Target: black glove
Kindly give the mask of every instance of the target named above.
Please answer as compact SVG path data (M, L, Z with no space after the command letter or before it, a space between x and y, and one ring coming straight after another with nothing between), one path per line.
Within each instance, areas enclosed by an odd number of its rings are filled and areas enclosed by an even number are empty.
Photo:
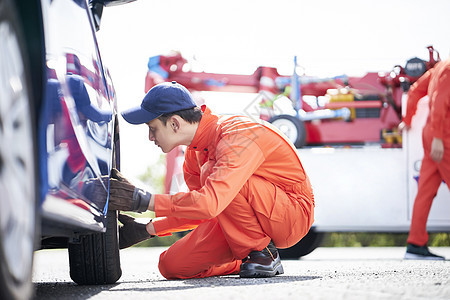
M146 229L146 225L141 223L136 222L134 218L130 216L122 214L119 214L118 219L122 224L119 228L119 249L127 248L133 245L151 238L155 236L149 234Z
M151 196L152 194L137 187L136 187L131 183L116 169L112 169L111 173L110 186L110 195L109 210L118 210L140 212L145 212L148 208Z
M101 210L105 206L107 197L107 191L109 176L102 176L101 181L97 178L91 178L85 181L83 185L81 193L88 199L95 203ZM103 185L102 182L100 182L103 181Z

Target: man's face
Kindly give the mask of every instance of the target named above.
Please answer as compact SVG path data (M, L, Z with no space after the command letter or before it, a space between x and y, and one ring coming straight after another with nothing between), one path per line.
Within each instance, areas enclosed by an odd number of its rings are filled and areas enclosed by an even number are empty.
M163 152L167 153L177 146L175 133L173 129L169 124L171 122L167 122L166 126L160 119L155 119L147 123L149 130L149 140L154 142L156 146L160 147Z

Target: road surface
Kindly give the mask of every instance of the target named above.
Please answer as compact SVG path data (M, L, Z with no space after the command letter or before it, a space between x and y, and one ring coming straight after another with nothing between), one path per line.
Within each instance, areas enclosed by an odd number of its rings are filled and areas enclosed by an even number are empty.
M264 279L241 279L237 276L229 276L200 279L167 281L158 273L157 264L159 255L165 248L132 248L121 251L122 276L116 284L96 286L79 286L72 282L69 276L68 257L67 250L44 250L36 252L33 279L36 286L36 299L124 299L180 299L184 300L193 299L271 299L421 299L450 299L450 260L442 261L403 261L404 248L319 248L307 256L299 260L283 260L285 275ZM450 247L439 247L431 250L450 259Z

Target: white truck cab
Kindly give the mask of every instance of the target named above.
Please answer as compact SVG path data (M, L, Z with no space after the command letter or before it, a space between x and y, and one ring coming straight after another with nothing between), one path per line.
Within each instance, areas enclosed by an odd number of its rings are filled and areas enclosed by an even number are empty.
M314 228L319 232L334 232L339 231L358 232L408 232L410 225L414 200L417 193L417 180L423 155L422 138L422 129L425 124L428 113L428 98L426 97L419 102L417 111L412 121L411 129L403 132L403 148L382 148L379 144L353 147L335 147L331 148L317 147L298 149L299 155L313 186L316 204ZM442 183L431 209L428 221L427 229L432 232L450 231L450 192L445 183Z

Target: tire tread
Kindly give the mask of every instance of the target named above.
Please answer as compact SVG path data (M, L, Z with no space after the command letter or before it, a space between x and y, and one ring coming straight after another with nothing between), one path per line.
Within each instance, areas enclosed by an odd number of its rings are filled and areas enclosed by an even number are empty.
M116 282L122 275L120 264L117 231L117 213L110 211L107 220L107 231L104 233L98 233L81 236L79 243L69 243L69 254L70 276L75 283L82 285L111 284Z

